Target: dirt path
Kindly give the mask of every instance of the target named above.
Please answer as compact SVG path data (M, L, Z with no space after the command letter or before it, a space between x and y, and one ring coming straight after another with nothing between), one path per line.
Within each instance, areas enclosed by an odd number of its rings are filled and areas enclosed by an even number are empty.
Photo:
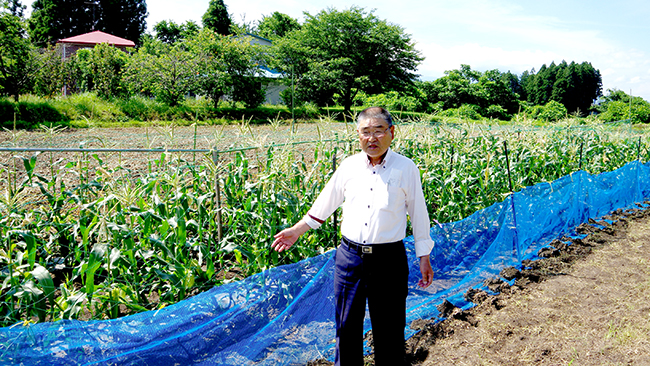
M636 211L608 217L617 221L603 229L594 231L590 226L583 226L582 230L591 232L584 240L578 240L568 247L555 243L561 250L548 252L552 257L528 264L533 268L523 272L512 287L502 286L502 293L495 297L488 297L483 293L467 294L483 300L480 305L464 313L452 308L448 319L438 324L423 320L411 325L422 330L407 343L412 365L650 365L650 210Z

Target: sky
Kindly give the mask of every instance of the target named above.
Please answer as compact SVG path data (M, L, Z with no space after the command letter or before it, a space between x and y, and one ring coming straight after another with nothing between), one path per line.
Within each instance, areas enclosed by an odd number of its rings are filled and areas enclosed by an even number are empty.
M543 64L566 62L589 62L601 72L604 95L610 89L618 89L650 101L650 5L647 0L590 1L566 0L531 1L527 0L353 0L312 0L308 1L288 0L224 0L233 21L237 23L254 23L276 11L292 16L301 22L305 20L304 12L314 15L330 7L342 10L355 6L371 11L379 18L400 26L408 33L425 59L420 65L417 72L422 80L431 80L444 76L444 71L458 69L464 63L474 70L483 71L494 69L519 75L526 70L539 70ZM171 20L179 24L191 19L200 25L202 16L208 8L209 0L147 0L148 12L147 26L150 32L153 25L163 20Z

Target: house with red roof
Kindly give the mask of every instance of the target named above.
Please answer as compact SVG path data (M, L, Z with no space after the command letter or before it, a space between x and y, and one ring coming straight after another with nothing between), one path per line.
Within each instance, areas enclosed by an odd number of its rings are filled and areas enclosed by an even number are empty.
M118 48L128 53L128 48L135 48L135 42L119 37L100 31L94 31L92 32L83 34L59 40L57 43L62 46L62 55L63 59L75 54L77 50L85 48L93 48L95 45L105 43Z

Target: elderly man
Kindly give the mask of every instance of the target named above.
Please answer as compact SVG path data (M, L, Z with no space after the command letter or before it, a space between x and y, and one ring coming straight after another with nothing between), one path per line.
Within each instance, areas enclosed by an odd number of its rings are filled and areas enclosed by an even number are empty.
M289 249L308 229L317 229L341 204L343 211L341 229L342 239L335 256L336 334L336 366L363 366L363 324L367 299L373 333L376 366L391 366L402 365L405 353L404 337L406 301L408 290L408 266L404 243L408 213L413 227L415 251L419 261L422 278L419 282L420 287L428 287L434 278L429 256L433 243L429 234L430 225L421 185L419 170L411 160L389 149L396 133L389 112L380 107L371 107L361 112L358 117L357 128L362 152L345 159L322 191L305 217L293 226L276 234L272 247L279 252Z

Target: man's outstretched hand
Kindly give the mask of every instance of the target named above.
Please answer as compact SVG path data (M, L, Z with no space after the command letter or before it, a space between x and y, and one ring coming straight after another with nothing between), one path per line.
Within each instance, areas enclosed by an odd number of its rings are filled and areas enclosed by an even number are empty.
M304 234L310 227L302 220L301 220L293 226L289 228L283 230L278 233L274 236L275 239L272 244L271 247L278 252L281 252L290 249L300 236Z

